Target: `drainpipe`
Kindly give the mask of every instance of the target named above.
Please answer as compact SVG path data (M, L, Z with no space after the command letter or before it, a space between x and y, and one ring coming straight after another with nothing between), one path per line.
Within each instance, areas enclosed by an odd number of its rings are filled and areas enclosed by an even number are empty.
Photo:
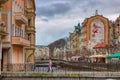
M1 64L2 60L1 62L2 58L2 36L0 34L0 74L1 76L1 72L2 62ZM2 10L1 5L0 3L0 25L2 21L1 20L1 8ZM0 28L1 29L1 25ZM0 31L1 31L2 30L0 30Z
M2 63L2 40L0 35L0 74L1 76L1 72L2 68L1 70L2 65L1 61Z

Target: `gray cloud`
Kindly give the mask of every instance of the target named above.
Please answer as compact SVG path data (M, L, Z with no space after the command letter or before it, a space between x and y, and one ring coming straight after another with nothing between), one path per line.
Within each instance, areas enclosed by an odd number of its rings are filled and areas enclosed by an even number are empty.
M51 4L42 6L37 8L37 16L40 17L44 17L42 16L50 18L48 17L55 17L53 16L63 14L67 12L71 9L71 7L69 3L53 3Z
M120 0L102 0L36 0L37 8L37 18L39 18L40 19L36 21L36 27L37 33L36 31L37 36L37 40L36 43L39 44L48 44L53 41L54 41L59 38L67 36L69 33L70 31L71 33L74 28L74 24L75 25L79 22L81 22L87 17L93 16L95 14L95 10L97 9L99 13L106 17L110 19L115 19L120 13Z
M48 22L49 20L46 18L41 18L42 21Z
M37 36L37 43L39 43L43 45L47 45L56 40L62 38L66 37L69 33L69 31L72 31L72 26L71 28L67 27L69 28L64 27L66 28L62 27L63 28L58 28L61 27L61 24L60 26L59 25L57 29L57 27L53 26L54 27L51 26L46 28L46 27L41 28L43 29L39 28L37 30L38 33L37 34L38 38Z

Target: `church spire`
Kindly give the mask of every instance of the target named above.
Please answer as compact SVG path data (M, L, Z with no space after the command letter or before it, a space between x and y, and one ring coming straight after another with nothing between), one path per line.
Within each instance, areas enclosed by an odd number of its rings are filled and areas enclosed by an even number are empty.
M98 10L96 10L95 13L95 15L98 15Z

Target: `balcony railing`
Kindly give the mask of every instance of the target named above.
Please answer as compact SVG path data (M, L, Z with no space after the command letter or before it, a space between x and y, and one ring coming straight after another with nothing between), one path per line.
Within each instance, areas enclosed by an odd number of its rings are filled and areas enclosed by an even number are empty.
M0 22L0 37L1 35L3 39L7 34L4 29L4 24L5 26L4 22Z
M31 26L29 28L28 26L26 30L29 31L35 31L35 27Z
M27 18L26 18L22 12L15 12L15 19L19 22L23 24L27 24L28 22Z
M2 72L27 72L34 71L34 66L35 68L34 64L28 63L26 64L4 64L2 67Z
M12 39L12 44L18 45L29 46L30 46L30 41L21 37L17 36L13 36Z
M0 32L5 32L4 27L4 22L0 21Z
M72 72L81 71L91 71L89 72L93 71L106 72L119 72L120 70L120 63L96 63L80 62L73 62L65 61L59 60L61 61L57 61L53 63L52 68L53 72L64 72L62 73L67 72L74 71ZM44 64L39 63L41 64L36 64L29 63L25 64L6 64L2 65L2 72L47 72L48 70L48 64L44 63L46 64L42 63Z

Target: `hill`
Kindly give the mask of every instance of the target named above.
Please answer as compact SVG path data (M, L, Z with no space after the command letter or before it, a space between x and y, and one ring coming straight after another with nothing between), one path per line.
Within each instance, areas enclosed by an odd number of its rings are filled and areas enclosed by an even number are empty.
M64 46L65 46L65 40L64 39L60 39L58 40L57 40L53 42L48 45L50 50L50 55L52 58L54 48L57 47L55 48L60 48Z

